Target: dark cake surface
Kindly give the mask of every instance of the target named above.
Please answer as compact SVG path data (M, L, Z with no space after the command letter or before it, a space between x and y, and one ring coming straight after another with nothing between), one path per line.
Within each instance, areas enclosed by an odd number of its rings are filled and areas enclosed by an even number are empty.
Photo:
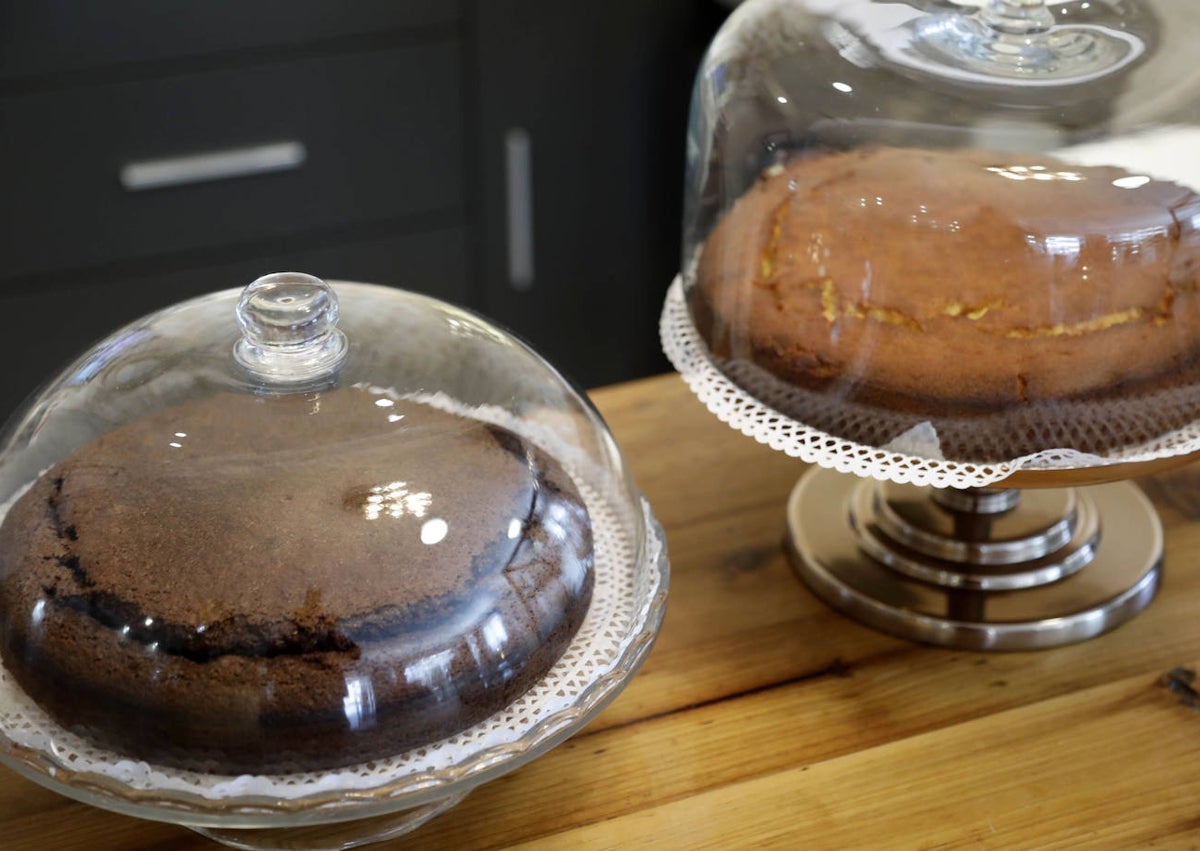
M54 466L13 506L0 529L0 622L4 663L21 684L61 722L150 761L227 772L268 772L317 768L374 759L457 732L510 703L537 681L563 652L585 615L592 585L592 540L587 508L570 478L556 461L513 432L417 403L349 388L322 393L271 398L229 394L186 403L103 435Z

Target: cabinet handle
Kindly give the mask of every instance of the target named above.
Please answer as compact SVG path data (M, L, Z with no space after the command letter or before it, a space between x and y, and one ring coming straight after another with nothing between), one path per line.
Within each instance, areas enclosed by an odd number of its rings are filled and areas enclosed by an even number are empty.
M510 128L505 136L507 207L508 260L510 286L517 291L529 291L534 285L534 249L532 163L531 142L528 132L522 128Z
M132 192L297 169L305 162L307 154L305 146L297 141L286 141L170 158L132 162L121 167L119 174L120 184L127 190Z

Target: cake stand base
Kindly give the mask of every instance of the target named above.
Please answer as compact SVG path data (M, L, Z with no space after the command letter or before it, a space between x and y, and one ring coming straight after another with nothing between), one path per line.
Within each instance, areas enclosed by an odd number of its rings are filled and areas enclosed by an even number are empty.
M1085 640L1118 626L1145 607L1158 589L1163 545L1162 527L1150 503L1134 485L1126 482L1058 490L936 489L877 482L815 467L799 480L788 502L789 547L795 568L807 585L830 606L868 625L902 637L938 645L976 650L1021 650L1043 648Z
M224 828L192 826L191 829L223 845L247 851L302 851L344 851L397 837L409 833L460 802L468 793L460 792L421 806L383 815L350 821L276 828Z

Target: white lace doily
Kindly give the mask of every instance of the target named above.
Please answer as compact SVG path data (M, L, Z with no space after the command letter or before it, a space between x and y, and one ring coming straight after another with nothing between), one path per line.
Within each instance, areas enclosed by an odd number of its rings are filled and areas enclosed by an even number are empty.
M563 461L584 496L592 522L594 545L594 591L588 613L568 649L542 681L506 709L453 737L383 760L329 771L280 775L226 776L164 768L99 748L55 724L0 666L0 754L45 783L136 815L187 822L236 824L238 816L293 814L346 818L346 810L408 807L462 792L528 761L579 728L615 696L640 665L656 637L664 611L669 569L662 531L645 500L632 507L615 492L602 493L580 465L582 454L565 446L552 429L497 409L471 408L470 415L517 431ZM461 414L464 406L441 394L418 399ZM644 538L633 535L630 512L638 511L644 524Z
M781 412L786 395L800 392L747 363L718 364L698 333L687 308L681 277L677 277L668 291L660 321L660 332L664 353L697 397L722 421L764 444L810 463L864 477L938 487L981 487L996 484L1019 470L1062 470L1165 459L1200 451L1200 421L1099 456L1070 449L1044 450L1003 461L970 463L937 458L936 437L924 423L913 423L913 428L898 437L891 437L882 448L848 440L805 424ZM1097 430L1105 426L1104 418L1095 416ZM870 414L847 413L864 421Z

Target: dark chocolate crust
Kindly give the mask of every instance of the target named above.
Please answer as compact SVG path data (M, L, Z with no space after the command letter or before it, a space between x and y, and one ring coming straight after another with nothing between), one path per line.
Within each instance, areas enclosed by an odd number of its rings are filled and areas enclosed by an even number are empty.
M277 399L223 394L163 411L106 434L56 464L16 502L0 527L0 656L13 676L58 722L115 749L156 763L223 773L271 773L328 768L386 757L461 731L506 706L536 683L563 653L586 615L593 583L591 526L584 501L562 465L513 432L416 403L351 388Z

